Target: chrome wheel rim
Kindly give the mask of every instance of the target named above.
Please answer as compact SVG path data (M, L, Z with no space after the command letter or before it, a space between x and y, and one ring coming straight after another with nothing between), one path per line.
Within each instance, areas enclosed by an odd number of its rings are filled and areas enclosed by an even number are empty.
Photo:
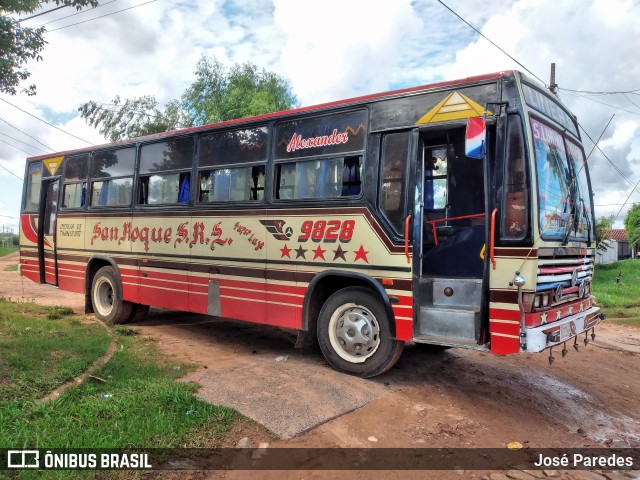
M380 331L379 324L374 314L369 310L361 305L350 303L341 306L332 314L329 324L329 340L335 352L346 361L353 363L362 363L376 352L380 344Z
M94 307L98 314L107 317L113 309L114 297L114 293L113 286L107 277L100 277L94 286Z

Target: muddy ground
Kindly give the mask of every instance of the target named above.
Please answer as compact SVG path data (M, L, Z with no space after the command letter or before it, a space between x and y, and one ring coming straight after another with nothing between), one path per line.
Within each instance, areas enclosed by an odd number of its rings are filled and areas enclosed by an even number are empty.
M581 338L579 353L572 348L564 359L559 349L554 352L555 362L550 367L547 353L499 356L464 349L434 350L410 344L396 366L386 374L366 381L337 373L329 367L318 350L303 352L294 349L292 333L278 329L152 308L148 318L134 327L157 341L162 351L198 366L187 378L201 384L200 396L208 401L229 405L267 428L245 421L235 428L226 440L228 445L256 446L267 441L270 447L504 447L515 440L527 447L565 447L640 446L640 329L607 323L597 329L597 340L585 347ZM531 475L565 478L638 478L638 473L576 472L515 472L459 471L448 472L341 472L313 471L297 472L182 472L178 478L480 478L503 479L506 472L512 478L535 478ZM0 260L0 296L46 304L68 305L81 312L84 297L38 285L3 269L17 259L13 256Z

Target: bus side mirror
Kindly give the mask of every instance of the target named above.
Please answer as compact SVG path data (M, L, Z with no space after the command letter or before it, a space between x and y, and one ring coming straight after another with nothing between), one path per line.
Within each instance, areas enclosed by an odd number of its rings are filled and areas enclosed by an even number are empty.
M471 117L467 119L465 139L465 155L471 158L480 159L484 159L486 140L486 120L482 117Z

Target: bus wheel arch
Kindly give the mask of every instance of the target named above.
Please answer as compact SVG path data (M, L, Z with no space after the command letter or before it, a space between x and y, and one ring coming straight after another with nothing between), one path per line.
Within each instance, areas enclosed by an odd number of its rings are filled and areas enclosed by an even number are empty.
M404 342L397 340L391 332L392 318L388 315L385 307L379 296L372 289L361 286L351 286L337 291L328 298L321 309L317 324L318 343L327 361L335 368L340 371L365 378L371 377L384 373L394 365L402 353Z
M109 323L118 324L127 322L132 316L133 304L123 300L123 289L122 282L119 270L116 264L111 259L95 258L88 262L85 281L86 310L90 310L100 319Z
M353 272L348 272L333 270L327 270L315 276L309 284L305 295L302 313L302 328L296 343L296 347L310 346L316 344L316 335L317 321L321 309L330 296L339 290L350 287L360 286L370 289L379 297L385 308L389 319L391 334L395 337L396 332L394 314L386 292L380 283L374 279L366 275Z

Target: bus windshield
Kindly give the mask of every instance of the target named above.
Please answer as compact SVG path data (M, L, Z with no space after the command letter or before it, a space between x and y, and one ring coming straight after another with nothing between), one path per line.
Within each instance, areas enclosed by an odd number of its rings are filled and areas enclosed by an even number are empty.
M585 159L582 149L575 143L565 138L559 131L532 118L531 123L533 135L539 198L539 224L541 235L545 238L560 239L568 235L582 239L587 239L591 233L591 208Z

